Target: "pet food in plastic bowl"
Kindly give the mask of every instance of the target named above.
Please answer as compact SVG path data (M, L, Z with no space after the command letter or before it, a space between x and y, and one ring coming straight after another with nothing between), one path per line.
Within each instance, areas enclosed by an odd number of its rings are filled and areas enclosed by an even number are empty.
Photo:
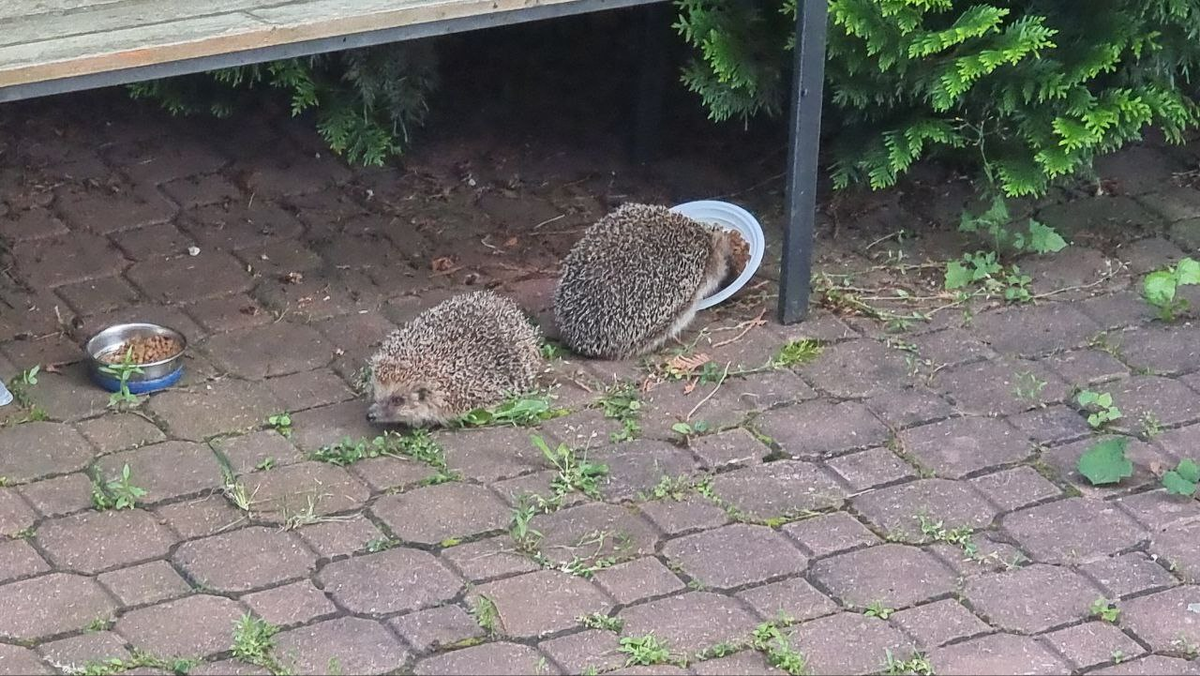
M749 247L749 257L740 273L731 284L705 299L698 305L698 309L710 308L726 300L743 287L752 277L760 266L765 249L765 238L760 224L750 213L738 206L730 203L710 200L703 200L685 203L672 207L671 211L681 214L697 221L737 232Z

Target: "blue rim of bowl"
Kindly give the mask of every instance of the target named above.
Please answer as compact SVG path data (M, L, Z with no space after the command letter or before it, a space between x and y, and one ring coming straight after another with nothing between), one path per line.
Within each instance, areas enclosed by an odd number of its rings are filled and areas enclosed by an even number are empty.
M128 380L127 387L131 394L144 394L165 389L175 384L181 379L183 372L182 363L177 369L166 375L156 379L148 380ZM120 382L118 378L106 375L98 371L92 371L92 380L103 389L110 392L116 392L120 390Z

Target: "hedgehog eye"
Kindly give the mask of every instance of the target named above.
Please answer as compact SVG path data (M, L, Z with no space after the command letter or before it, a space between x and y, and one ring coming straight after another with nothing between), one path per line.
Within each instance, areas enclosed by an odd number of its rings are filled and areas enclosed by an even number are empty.
M391 399L393 406L403 406L406 400L405 396L401 395L396 395Z
M429 391L425 388L419 388L416 393L416 397L417 401L423 401L429 397Z

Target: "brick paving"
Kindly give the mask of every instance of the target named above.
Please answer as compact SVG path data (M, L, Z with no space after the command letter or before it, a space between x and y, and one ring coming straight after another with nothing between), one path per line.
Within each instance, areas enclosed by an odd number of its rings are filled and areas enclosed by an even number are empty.
M0 419L0 673L70 673L100 659L159 674L178 658L197 660L190 673L784 673L801 654L809 673L878 673L893 660L926 660L937 673L1199 673L1200 502L1166 495L1155 476L1185 456L1200 460L1200 324L1158 322L1138 296L1140 274L1199 251L1200 193L1180 172L1198 167L1200 145L1133 148L1101 163L1118 194L1063 192L1028 207L1075 242L1058 255L1020 261L1040 298L1032 305L978 304L893 333L879 321L823 307L798 327L746 321L771 308L776 266L771 259L739 301L702 315L687 340L722 366L751 371L722 381L652 380L644 364L556 359L544 379L568 414L531 429L445 430L431 436L446 460L440 468L410 457L377 457L338 467L311 454L344 438L373 440L357 390L362 362L390 328L456 291L488 284L514 296L535 316L546 316L554 264L581 230L618 199L677 201L697 197L682 179L614 164L616 186L584 161L568 172L513 150L509 161L434 139L402 169L348 170L301 132L254 125L259 158L207 122L172 121L119 102L111 120L35 102L0 120L0 236L6 251L0 286L0 375L8 379L38 364L42 372ZM175 324L191 341L185 381L123 413L109 410L78 364L80 341L109 322L136 318ZM1136 473L1117 487L1092 488L1074 468L1079 455L1098 438L1073 398L1084 387L1111 393L1125 416L1104 433L1128 436ZM549 499L558 473L528 439L534 433L609 467L594 496L573 492L533 516L524 535L512 525L533 492ZM819 270L858 272L861 286L889 287L903 276L867 245L881 233L852 232L819 242ZM860 196L869 220L891 223L955 221L962 202ZM597 407L614 378L642 387L637 431L615 442L624 426ZM279 627L267 662L233 652L235 624L248 613ZM117 478L127 464L142 495L135 510L96 511L92 485ZM761 366L797 337L820 339L825 350L808 364ZM747 195L775 243L780 211L769 195ZM651 635L666 648L657 665L637 665L631 653ZM670 428L692 412L712 428L687 440ZM1111 622L1093 612L1101 598L1121 611ZM276 431L265 419L286 410L292 428ZM926 239L896 248L920 262ZM779 639L754 642L767 623L777 623ZM451 269L430 269L444 255Z

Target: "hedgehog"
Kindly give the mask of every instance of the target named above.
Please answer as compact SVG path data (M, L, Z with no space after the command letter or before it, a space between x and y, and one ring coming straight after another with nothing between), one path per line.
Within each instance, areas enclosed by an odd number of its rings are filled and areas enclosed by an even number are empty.
M403 424L412 427L443 425L469 411L498 404L506 397L532 389L541 368L540 335L512 300L486 290L455 296L428 309L388 336L370 362L371 400L366 419L378 424Z
M589 228L564 259L561 276L554 297L554 310L562 341L575 352L588 358L623 359L647 354L678 335L694 319L698 303L718 288L729 277L734 246L731 233L703 224L659 206L631 203L619 207Z

